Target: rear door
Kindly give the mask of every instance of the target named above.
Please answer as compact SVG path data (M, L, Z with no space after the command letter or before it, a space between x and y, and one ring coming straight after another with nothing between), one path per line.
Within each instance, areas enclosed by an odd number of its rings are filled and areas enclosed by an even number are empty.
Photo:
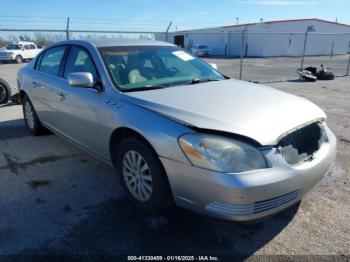
M105 94L100 83L100 77L94 62L88 50L83 47L73 45L70 50L66 60L64 74L64 83L59 87L64 97L58 106L59 115L58 117L59 124L57 127L65 136L89 151L103 158L107 158L106 145L100 142L99 137L107 132L106 123L102 122L100 117L104 114L105 98ZM70 86L67 79L69 75L75 72L87 72L91 73L96 84L95 88L75 87Z
M27 59L28 57L28 55L30 51L29 49L30 49L29 45L24 45L22 49L21 56L24 58L22 59Z
M37 50L36 46L33 44L31 44L29 45L30 51L28 55L28 59L33 59L37 54L38 53Z
M38 114L41 121L51 127L55 128L57 124L57 108L62 98L59 87L65 84L65 80L62 78L63 72L63 59L67 50L67 46L58 46L47 49L43 54L41 54L36 63L35 68L33 71L32 78L30 84L30 97Z

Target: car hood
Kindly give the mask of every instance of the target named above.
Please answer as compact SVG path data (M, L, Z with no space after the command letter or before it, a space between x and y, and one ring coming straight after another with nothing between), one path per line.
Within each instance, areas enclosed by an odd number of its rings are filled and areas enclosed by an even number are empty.
M248 137L258 142L262 145L273 145L277 144L280 137L293 129L303 126L307 123L326 118L325 113L317 106L306 99L283 92L272 88L257 84L253 84L248 82L230 79L216 82L209 82L193 85L179 86L156 90L126 93L126 97L130 102L159 113L182 123L199 128L214 130L232 133Z

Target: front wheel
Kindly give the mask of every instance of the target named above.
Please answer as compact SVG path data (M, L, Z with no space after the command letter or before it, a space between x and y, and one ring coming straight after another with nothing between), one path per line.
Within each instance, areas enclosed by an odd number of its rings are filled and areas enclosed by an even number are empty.
M19 64L23 63L24 59L23 58L21 55L17 55L15 59L16 63Z
M170 206L172 202L172 197L170 187L163 167L157 155L147 143L136 137L130 137L121 143L117 150L116 165L119 175L120 181L128 197L134 205L145 212L150 213L160 212Z
M49 132L40 122L36 112L31 102L28 97L28 96L25 95L22 100L23 114L25 123L28 129L31 133L32 135L37 136L42 135L50 133Z

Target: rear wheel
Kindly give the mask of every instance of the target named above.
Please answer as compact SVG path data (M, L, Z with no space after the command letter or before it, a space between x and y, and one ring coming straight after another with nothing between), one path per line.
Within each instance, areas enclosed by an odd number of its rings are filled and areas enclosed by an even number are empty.
M22 56L21 55L17 55L15 59L16 63L19 64L23 63L23 61L24 61Z
M172 202L172 198L170 189L164 169L157 155L150 146L141 139L134 137L129 137L119 145L116 160L116 166L119 173L120 181L128 197L135 206L147 213L153 213L161 211L170 206Z
M8 101L11 95L11 90L9 85L5 80L1 79L0 80L0 104L6 104Z
M22 103L24 119L26 125L28 129L32 134L32 135L37 136L47 134L50 132L41 124L36 112L31 102L28 97L28 96L25 95L22 99Z

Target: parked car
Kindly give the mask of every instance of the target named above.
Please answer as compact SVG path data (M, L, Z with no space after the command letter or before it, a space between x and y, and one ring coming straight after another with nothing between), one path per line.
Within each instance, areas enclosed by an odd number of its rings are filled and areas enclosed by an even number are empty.
M326 124L326 115L319 107L305 99L264 86L228 78L203 61L169 43L141 40L113 40L75 41L59 42L48 48L29 64L19 71L18 78L20 93L26 125L33 135L39 135L51 130L115 168L126 194L135 205L146 212L157 212L166 208L174 202L178 205L202 213L226 219L243 221L253 220L274 214L300 201L305 194L321 180L334 162L336 153L336 139Z
M33 59L42 49L38 48L35 43L31 42L18 42L8 45L5 49L5 50L0 51L0 61L3 62L10 62L23 63L24 61Z
M191 50L192 54L193 54L200 57L206 57L210 56L211 50L208 46L204 45L198 45L198 44L194 46Z
M9 70L2 70L0 65L0 104L5 104L9 101L11 100L13 102L18 102L18 96L17 79L16 74L9 74Z

